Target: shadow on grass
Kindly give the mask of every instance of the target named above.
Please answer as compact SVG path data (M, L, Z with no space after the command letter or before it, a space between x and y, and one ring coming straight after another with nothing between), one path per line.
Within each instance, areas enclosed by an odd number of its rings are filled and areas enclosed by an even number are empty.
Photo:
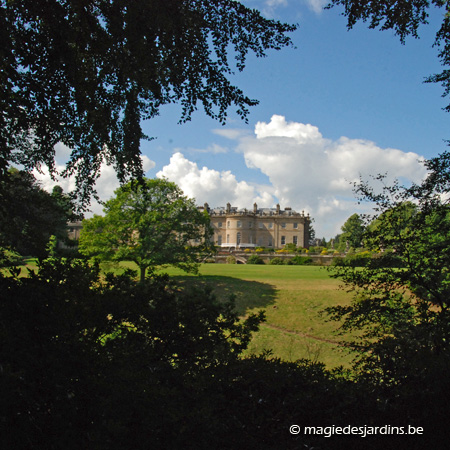
M276 289L271 284L252 281L248 281L225 276L209 275L204 275L199 277L185 276L171 276L171 278L182 285L189 286L200 286L212 288L214 294L219 301L227 301L233 295L235 296L236 306L236 310L240 316L246 315L251 310L255 308L265 308L275 305Z

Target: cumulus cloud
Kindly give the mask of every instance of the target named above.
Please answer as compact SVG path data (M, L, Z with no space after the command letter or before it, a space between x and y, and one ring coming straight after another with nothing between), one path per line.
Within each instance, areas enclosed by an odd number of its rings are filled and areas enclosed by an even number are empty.
M196 163L190 161L180 152L175 153L168 164L157 174L177 183L188 196L196 198L198 204L208 203L212 206L225 206L228 201L234 206L251 208L255 201L262 207L273 207L278 201L282 208L289 206L299 211L305 210L313 217L317 235L329 238L340 232L340 228L349 216L356 212L361 213L370 211L370 205L364 204L359 206L352 190L352 183L361 179L370 180L370 176L387 173L386 183L391 183L395 178L417 182L424 178L426 172L418 154L390 148L381 148L371 141L344 137L334 141L324 137L315 125L287 121L284 116L274 115L268 123L258 122L252 135L228 132L229 137L236 136L237 151L241 153L248 168L262 172L270 179L268 185L256 185L237 180L231 170L219 171L205 167L200 168Z
M95 188L100 199L107 200L113 196L114 192L120 185L119 181L117 178L115 170L113 166L102 163L100 172L100 176L96 183ZM32 173L40 183L42 188L50 192L56 184L61 186L66 193L75 190L75 177L72 176L67 178L57 177L53 180L50 176L47 168L43 167L40 173L36 170ZM70 155L70 148L58 143L55 147L55 152L56 170L60 173L64 170L65 164L68 160ZM155 167L155 163L146 156L142 155L143 170L146 172ZM89 208L93 214L102 214L102 207L97 201L93 200Z
M172 156L168 165L167 165L155 175L160 178L165 178L176 183L188 197L195 198L198 204L202 204L206 202L212 207L225 205L228 201L234 206L250 208L255 201L261 206L270 206L274 203L274 199L270 192L271 188L266 186L262 187L255 186L243 181L238 181L235 176L229 170L219 171L205 167L199 168L195 162L189 161L181 152L176 152Z
M373 142L366 140L343 137L336 141L324 138L317 127L312 125L286 121L283 116L273 115L269 123L258 122L255 127L255 137L241 139L238 148L243 155L248 167L258 169L268 176L275 195L282 205L308 210L316 221L316 229L320 235L324 232L328 238L338 232L341 224L353 213L357 211L358 207L353 195L351 183L361 178L368 180L371 175L387 173L387 184L398 178L418 182L426 175L425 167L419 162L421 158L418 154L389 148L382 149Z

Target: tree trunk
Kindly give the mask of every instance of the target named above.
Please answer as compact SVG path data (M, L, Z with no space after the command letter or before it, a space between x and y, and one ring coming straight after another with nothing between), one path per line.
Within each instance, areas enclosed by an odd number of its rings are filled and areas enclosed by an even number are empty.
M144 266L140 266L140 283L144 283L145 282L146 268L148 267Z

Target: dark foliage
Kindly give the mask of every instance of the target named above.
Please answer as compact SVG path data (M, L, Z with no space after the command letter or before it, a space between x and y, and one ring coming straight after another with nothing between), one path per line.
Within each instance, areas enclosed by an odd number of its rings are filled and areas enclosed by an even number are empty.
M46 256L46 246L51 235L54 235L63 240L67 238L67 231L66 224L72 214L68 205L70 201L61 193L57 196L49 194L39 186L34 177L29 173L15 169L10 169L5 177L0 182L0 247L9 248L23 255L42 257ZM64 199L64 204L60 203Z
M134 283L131 272L120 276L107 275L102 282L97 269L79 260L67 261L49 259L42 262L38 273L22 279L14 269L12 277L0 277L0 335L1 349L0 394L2 399L0 411L0 444L3 448L26 449L175 449L184 448L207 449L299 449L361 449L361 441L366 449L393 448L424 449L424 440L416 436L355 436L291 435L288 428L295 423L301 426L381 426L430 425L420 420L444 407L444 400L425 406L424 401L437 387L431 386L413 402L385 401L389 393L366 382L355 383L342 371L328 372L323 365L304 360L288 363L262 355L242 359L240 355L262 319L262 315L251 315L239 321L231 303L220 306L209 292L202 290L180 290L166 277L157 277L144 283Z
M73 150L65 174L77 174L77 187L87 200L103 159L114 165L121 182L128 176L141 177L140 142L144 137L140 122L158 115L160 106L171 103L181 103L181 121L188 121L199 106L211 117L225 123L228 108L234 105L240 117L246 118L249 106L257 104L229 81L234 66L229 64L229 53L235 61L237 70L243 70L249 51L262 58L269 49L278 49L292 44L286 34L296 27L263 18L260 13L232 0L155 0L149 1L109 0L20 0L1 0L0 5L0 90L0 173L5 171L10 162L23 164L27 169L47 165L52 173L55 169L54 145L61 142Z
M333 276L342 279L348 289L354 292L354 300L351 305L336 307L329 310L335 319L343 320L343 330L360 330L362 337L349 345L358 354L354 368L360 383L369 385L376 392L380 401L412 422L421 423L432 433L443 438L447 433L441 421L442 408L450 399L450 385L447 374L450 367L449 275L450 255L450 212L448 202L440 195L442 191L434 189L430 184L430 179L443 179L446 175L445 159L437 158L425 164L433 173L421 184L406 188L397 185L384 186L379 193L366 183L362 182L355 187L361 198L375 202L378 215L367 228L364 238L367 248L376 251L385 250L376 257L367 259L362 267L353 260L343 261L332 269Z

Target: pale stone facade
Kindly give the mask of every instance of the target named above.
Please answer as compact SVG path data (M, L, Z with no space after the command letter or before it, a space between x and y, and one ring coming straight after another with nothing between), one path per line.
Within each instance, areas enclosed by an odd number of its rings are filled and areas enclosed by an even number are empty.
M203 208L207 210L211 218L211 223L214 233L213 238L214 244L219 247L233 249L244 248L267 247L277 249L283 248L287 244L294 244L298 247L309 247L309 229L310 219L309 214L305 216L304 212L298 213L287 207L283 211L278 204L276 208L258 208L256 202L252 210L232 208L229 202L225 208L216 208L210 209L207 203Z

